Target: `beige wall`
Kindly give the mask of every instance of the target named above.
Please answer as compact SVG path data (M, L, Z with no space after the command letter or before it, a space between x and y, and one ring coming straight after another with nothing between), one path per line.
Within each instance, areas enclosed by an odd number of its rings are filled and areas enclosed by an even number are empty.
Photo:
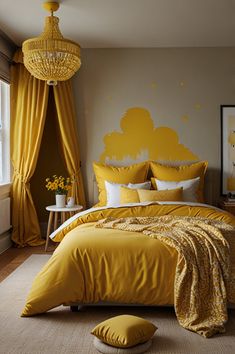
M75 96L77 106L79 134L82 164L87 195L91 204L93 196L93 182L92 161L99 160L104 149L103 136L114 131L121 131L120 122L126 111L133 107L142 107L149 111L156 127L164 126L172 128L179 135L179 142L187 147L202 160L208 160L210 169L214 171L213 176L213 188L214 198L217 199L219 194L220 152L220 104L235 104L235 48L185 48L181 49L85 49L82 53L82 67L73 80Z

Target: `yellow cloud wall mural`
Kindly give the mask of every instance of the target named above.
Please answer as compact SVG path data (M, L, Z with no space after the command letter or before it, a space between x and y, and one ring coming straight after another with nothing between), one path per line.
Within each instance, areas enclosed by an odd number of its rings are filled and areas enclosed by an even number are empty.
M104 143L105 147L103 152L100 157L100 161L108 163L110 161L138 161L146 159L153 160L192 161L200 158L179 142L179 137L176 131L168 127L154 127L154 123L149 111L143 108L135 107L127 110L120 122L121 132L112 132L104 136Z

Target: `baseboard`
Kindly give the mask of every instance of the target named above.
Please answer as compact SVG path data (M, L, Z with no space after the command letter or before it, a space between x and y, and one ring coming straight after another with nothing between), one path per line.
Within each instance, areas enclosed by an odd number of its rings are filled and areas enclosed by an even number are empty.
M2 253L12 246L11 235L10 231L6 232L0 235L0 254Z

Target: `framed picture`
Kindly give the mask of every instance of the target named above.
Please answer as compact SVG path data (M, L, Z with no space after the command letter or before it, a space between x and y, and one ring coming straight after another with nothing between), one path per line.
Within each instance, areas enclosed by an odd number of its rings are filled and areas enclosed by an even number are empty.
M221 108L221 187L221 191L222 195L226 195L230 193L235 195L235 105L222 105Z

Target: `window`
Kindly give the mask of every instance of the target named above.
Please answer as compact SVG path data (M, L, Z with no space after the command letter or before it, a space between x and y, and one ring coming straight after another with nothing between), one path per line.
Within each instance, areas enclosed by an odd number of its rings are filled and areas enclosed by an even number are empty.
M9 94L9 84L6 83L0 80L0 184L5 184L10 182L10 122L9 107L10 103Z

